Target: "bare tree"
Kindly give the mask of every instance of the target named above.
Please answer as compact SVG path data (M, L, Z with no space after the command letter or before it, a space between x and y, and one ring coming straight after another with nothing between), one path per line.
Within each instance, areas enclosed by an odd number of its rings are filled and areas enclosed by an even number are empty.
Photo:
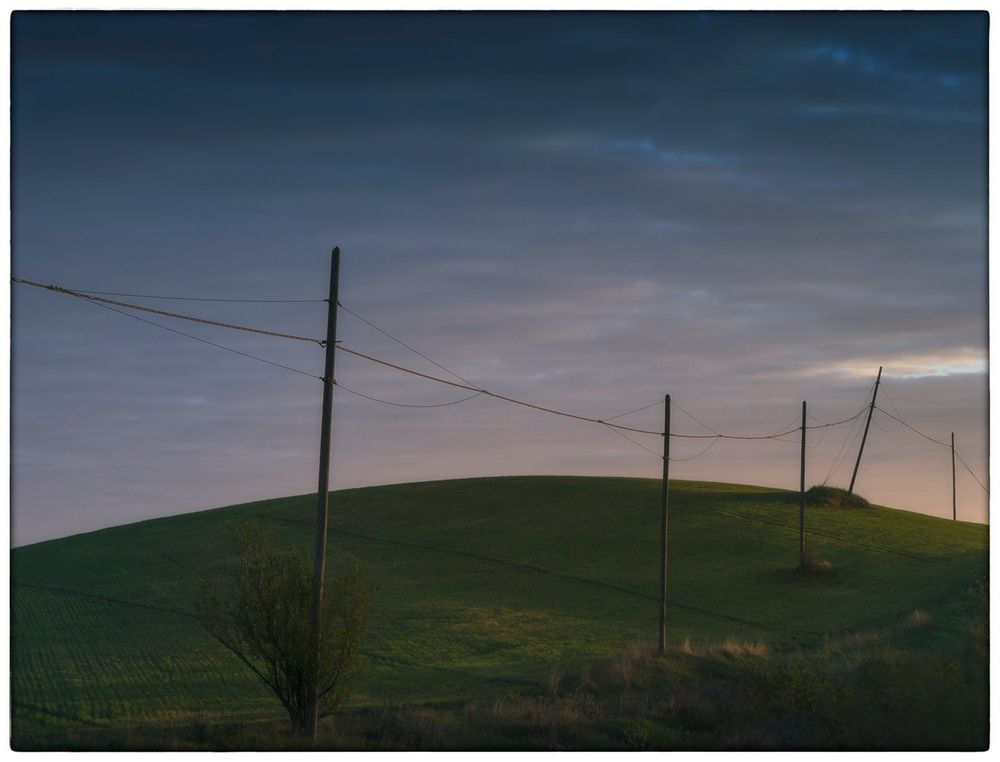
M243 527L234 530L241 566L227 581L206 585L195 600L198 619L209 634L232 652L273 692L289 714L292 725L297 731L305 731L308 706L309 671L314 659L310 647L310 613L312 602L312 568L308 560L283 546L274 535L259 528ZM360 651L372 594L372 583L355 560L345 574L328 586L324 601L320 641L319 674L320 718L331 715L347 700L361 671Z

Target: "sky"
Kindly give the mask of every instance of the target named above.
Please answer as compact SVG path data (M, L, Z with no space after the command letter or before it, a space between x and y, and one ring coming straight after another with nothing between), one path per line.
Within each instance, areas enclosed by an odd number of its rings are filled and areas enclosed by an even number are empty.
M12 20L12 274L22 278L92 291L239 299L325 299L332 246L341 246L340 303L457 374L492 392L602 419L652 404L617 423L662 430L664 394L673 397L672 433L768 434L797 426L804 399L814 427L862 412L880 365L884 367L877 404L941 443L954 433L960 455L987 487L987 17L985 13L325 13L17 13ZM143 519L316 490L322 385L319 380L212 347L65 295L12 286L12 543L19 545ZM484 396L444 407L403 408L360 398L344 388L389 402L426 406L460 400L466 393L339 353L334 396L331 488L504 474L660 476L662 439L549 415ZM875 410L855 490L878 504L951 517L951 451ZM798 433L778 441L671 439L671 477L799 488ZM317 338L325 335L325 304L127 300L152 307ZM314 345L145 315L151 321L315 375L322 374L323 351ZM807 483L847 487L865 416L850 424L807 431ZM337 331L343 345L430 374L453 377L342 310ZM956 486L960 520L987 521L988 496L959 461Z

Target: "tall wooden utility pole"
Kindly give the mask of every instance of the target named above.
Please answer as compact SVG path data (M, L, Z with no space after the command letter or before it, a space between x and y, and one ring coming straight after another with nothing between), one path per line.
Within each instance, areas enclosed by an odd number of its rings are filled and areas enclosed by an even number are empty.
M954 431L951 434L951 454L952 476L952 493L953 515L953 520L957 520L956 486L955 448Z
M804 525L805 487L805 468L806 446L806 401L802 401L801 439L800 480L800 549L800 569L805 572L805 548Z
M880 366L878 372L877 377L867 418L864 432L855 466L853 472L848 492L852 494L860 463L872 416L875 406L876 399L882 371L882 366Z
M667 549L669 482L670 423L671 401L670 395L665 395L665 402L663 459L661 491L661 509L662 521L660 567L659 624L658 645L658 656L664 656L666 647L666 595L667 573Z
M310 671L308 687L307 733L312 740L316 738L319 710L320 639L327 544L329 476L332 417L332 394L334 382L334 369L339 280L340 249L336 246L332 252L331 261L323 389L316 527L314 566L313 595L310 626Z

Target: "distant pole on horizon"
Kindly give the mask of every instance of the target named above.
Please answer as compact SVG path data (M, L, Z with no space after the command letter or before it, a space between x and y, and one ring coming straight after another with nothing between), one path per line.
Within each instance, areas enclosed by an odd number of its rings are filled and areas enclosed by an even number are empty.
M340 249L336 246L331 253L331 261L323 389L315 546L312 608L310 618L310 673L308 683L308 700L306 730L311 739L315 740L318 726L319 706L320 633L321 629L326 555L327 549L329 478L332 419L332 395L334 380L337 310L338 306Z
M806 401L802 401L801 437L800 478L800 540L799 544L800 548L800 569L805 571L805 548L804 525L805 487L806 432L807 413L806 412L807 408Z
M853 491L862 455L873 413L875 406L882 370L882 366L880 366L878 372L866 423L857 458L848 490L849 494L853 494Z
M669 471L670 436L671 425L670 423L671 399L669 393L665 398L663 458L661 492L661 512L662 520L660 567L659 623L658 644L658 656L664 656L666 647L666 603L668 531Z
M951 432L951 455L952 477L952 493L953 515L953 520L957 520L956 482L955 448L955 441L954 432Z

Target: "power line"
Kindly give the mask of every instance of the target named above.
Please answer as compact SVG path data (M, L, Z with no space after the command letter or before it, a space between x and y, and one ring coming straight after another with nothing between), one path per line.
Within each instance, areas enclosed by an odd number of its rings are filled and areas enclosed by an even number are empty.
M161 324L123 311L111 306L94 301L89 301L89 303L141 322L151 325L176 334L223 350L268 364L282 369L323 381L321 376L279 363L220 344Z
M703 449L693 456L682 458L670 458L670 462L685 462L694 460L704 455L716 445L720 440L720 438L715 438Z
M841 467L846 460L855 443L862 434L863 427L852 425L848 431L841 445L833 459L830 468L821 484L826 485L834 475ZM878 384L881 377L877 377L876 380L871 383L865 396L874 395L874 391L877 383ZM862 411L869 407L870 403L863 406Z
M475 386L472 382L429 357L393 335L347 307L343 303L338 301L338 306L342 309L405 348L431 363L437 367L463 382L472 386Z
M478 392L460 399L442 403L428 404L422 404L402 403L390 401L370 396L349 388L338 382L335 382L336 387L352 394L377 403L399 407L414 408L436 408L454 405L473 399L483 394Z
M165 316L213 326L227 328L252 333L313 343L324 346L325 342L317 339L290 334L217 321L210 320L193 316L170 312L85 294L49 284L43 284L18 278L12 278L13 282L69 295L93 303L101 303Z
M885 387L885 382L883 381L881 386L881 390L883 395L893 409L895 414L901 416L901 415L896 407L893 402ZM888 433L894 433L900 429L902 425L897 425L896 428L886 432Z
M478 390L482 393L488 393L476 384L408 344L363 316L345 306L342 302L338 301L338 306L345 311L398 344L456 378L460 381ZM648 405L602 419L598 422L604 423L634 414L664 404L662 399ZM659 454L627 437L634 444L662 458ZM614 426L610 427L615 430Z
M801 426L796 426L785 431L767 435L742 435L720 434L711 435L671 434L672 437L697 439L708 439L717 438L739 440L774 440L801 430ZM806 426L806 430L813 430L832 427L853 421L865 413L865 409L862 410L848 418L830 423L826 423L814 426Z
M664 399L660 399L655 402L617 415L608 417L603 419L605 422L618 419L624 417L640 412L642 412L651 408L664 404Z
M865 412L869 408L869 403L866 403L856 415L842 421L832 423L828 423L810 413L806 416L817 422L822 426L830 426L845 422L848 420L853 420ZM810 428L819 428L819 426L815 427L807 427Z
M930 441L939 445L950 449L951 445L950 444L936 439L920 431L905 421L898 417L889 413L878 405L874 407L892 419L897 421L922 437Z
M824 479L822 484L826 485L834 475L843 465L854 444L860 436L862 431L863 427L859 425L852 425L848 432L832 462L831 466ZM855 423L861 418L859 417Z
M487 391L423 353L344 305L338 300L338 306L356 318L403 347L431 363L467 385L478 390L475 394L465 398L461 401L485 394L532 407L536 407L508 398L504 398ZM648 405L597 421L603 424L612 431L628 441L635 446L649 453L662 460L661 454L626 435L618 426L607 422L627 416L664 404L662 399ZM560 411L545 409L545 411L563 415Z
M828 426L823 428L820 435L819 441L811 445L807 445L807 449L813 450L821 446L828 432L829 428ZM822 423L819 419L812 415L807 413L807 417L819 422Z
M902 419L889 413L878 405L874 406L883 413L925 439L948 449L952 449L952 444L943 442L932 437L917 429ZM989 494L989 490L972 470L955 447L955 454L969 473L986 493Z
M717 435L720 433L706 424L698 418L691 414L674 401L671 398L671 405L709 431Z
M195 297L141 294L118 292L96 291L80 289L66 289L78 293L90 295L111 296L118 296L134 298L142 298L164 300L235 303L325 303L327 299L251 299Z
M976 475L956 447L955 453L961 463L983 490L989 495L990 491Z
M825 423L815 426L806 426L806 430L813 430L838 426L855 420L863 416L868 406L866 405L856 414L847 418L830 423Z
M884 426L879 423L878 419L873 418L872 423L881 431L885 433L894 433L900 430L902 426L898 424L895 429L891 429Z
M458 383L427 374L373 357L341 345L338 349L366 360L412 375L454 387L481 393L494 398L539 411L586 422L601 424L611 428L643 434L662 436L664 432L624 426L619 424L608 423L603 420L570 413L520 400L493 392L479 387Z
M625 433L609 425L606 427L611 431L628 441L637 447L651 454L661 461L663 460L663 455L660 453L646 446L625 434Z
M663 436L663 432L626 426L611 423L607 420L583 416L539 405L503 395L475 386L455 382L398 365L340 345L340 350L383 366L432 381L473 392L480 392L488 396L539 411L586 422L597 423L614 429L636 433ZM678 434L671 433L672 438L713 439L718 438L744 440L765 440L774 439L798 431L800 427L796 427L787 431L770 435L734 435L724 434L702 435ZM806 427L808 429L818 429L831 427L852 421L864 413L864 408L853 416L836 422Z
M788 431L790 426L801 421L801 414L797 414L775 430L772 434L774 436L779 436L784 434L779 434L776 432L783 432ZM795 426L791 431L797 431L800 426Z
M801 442L797 440L793 441L781 438L790 433L799 433L801 426L801 414L797 414L771 434L775 437L775 441L799 447ZM793 426L795 424L793 428L788 428Z

